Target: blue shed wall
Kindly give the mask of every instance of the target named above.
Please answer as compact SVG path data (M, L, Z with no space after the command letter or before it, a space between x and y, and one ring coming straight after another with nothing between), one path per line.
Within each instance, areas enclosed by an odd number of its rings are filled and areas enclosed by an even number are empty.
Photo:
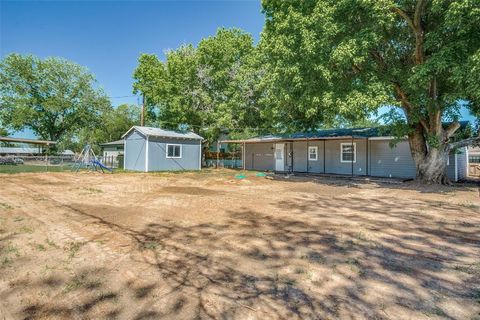
M146 138L137 132L133 130L125 139L124 162L124 168L127 170L141 171L145 171L145 165L146 143Z
M148 160L148 171L158 171L181 170L201 170L201 141L199 140L165 138L149 137ZM182 157L180 158L167 158L166 148L167 150L167 144L180 144L182 149L181 151Z

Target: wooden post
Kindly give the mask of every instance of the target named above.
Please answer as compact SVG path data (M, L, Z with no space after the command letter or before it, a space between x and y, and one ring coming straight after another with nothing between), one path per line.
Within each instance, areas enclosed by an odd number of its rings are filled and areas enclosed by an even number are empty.
M141 114L140 123L141 121L140 125L143 126L144 126L145 118L144 120L145 116L145 96L143 93L142 97Z

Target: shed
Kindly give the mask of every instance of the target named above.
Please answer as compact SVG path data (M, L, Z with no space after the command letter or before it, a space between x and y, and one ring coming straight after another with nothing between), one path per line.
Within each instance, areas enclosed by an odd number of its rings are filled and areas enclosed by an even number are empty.
M146 172L157 171L190 170L201 170L202 148L202 137L192 132L185 132L166 130L159 128L134 126L123 135L124 143L124 168L127 170L142 171Z
M101 147L103 152L103 157L115 157L115 159L118 155L122 155L124 151L124 140L118 140L114 141L100 144Z

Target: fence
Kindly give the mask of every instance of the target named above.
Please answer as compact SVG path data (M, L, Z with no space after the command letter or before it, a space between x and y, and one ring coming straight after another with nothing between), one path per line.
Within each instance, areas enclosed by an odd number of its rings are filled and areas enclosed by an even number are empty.
M73 170L76 158L72 155L66 156L27 155L7 155L3 156L0 156L0 173L11 173L34 172L51 172L68 171ZM102 157L97 157L97 160L104 164L106 166L112 168L123 168L123 156L106 156Z
M480 163L470 163L468 167L468 176L473 177L480 177Z
M74 162L73 156L51 156L39 155L35 156L29 155L28 156L22 155L7 155L5 156L0 156L0 173L32 172L55 171L63 171L70 170Z
M243 162L241 158L241 152L218 152L207 151L205 154L205 167L226 168L243 168Z

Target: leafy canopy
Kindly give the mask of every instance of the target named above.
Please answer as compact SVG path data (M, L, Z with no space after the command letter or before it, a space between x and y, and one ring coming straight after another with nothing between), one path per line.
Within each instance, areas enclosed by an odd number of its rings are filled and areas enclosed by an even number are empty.
M480 96L480 4L478 0L437 0L433 1L413 0L327 0L301 1L262 0L267 23L262 36L261 46L267 55L271 73L273 114L279 119L298 127L311 128L320 123L331 123L337 118L352 120L367 115L382 106L400 107L406 116L409 125L423 123L425 136L434 135L437 140L442 138L439 123L443 120L457 120L461 102L477 113Z
M94 77L87 69L74 63L58 58L47 58L43 60L31 55L24 56L17 54L10 54L0 61L0 122L9 129L14 130L31 129L39 138L58 141L73 135L87 128L93 129L99 117L111 108L108 98L101 89L97 88Z
M219 29L216 35L201 40L197 47L186 45L166 53L166 61L161 61L154 55L144 54L140 56L138 66L134 74L134 92L141 92L145 95L149 109L148 119L163 127L175 129L182 124L187 124L192 129L212 141L217 137L222 130L242 130L246 127L250 127L259 125L260 110L257 103L260 93L255 87L259 79L257 52L251 35L237 29Z

